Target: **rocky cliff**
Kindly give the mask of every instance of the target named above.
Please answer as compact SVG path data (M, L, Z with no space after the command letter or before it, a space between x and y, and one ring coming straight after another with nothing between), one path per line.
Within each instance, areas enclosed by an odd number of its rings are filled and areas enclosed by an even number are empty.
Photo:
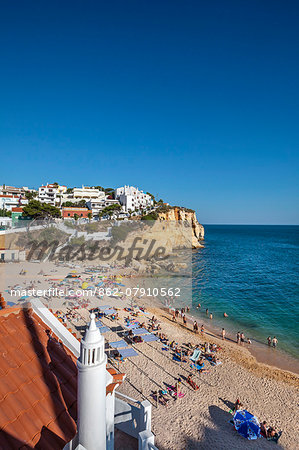
M181 224L186 224L188 229L190 226L191 236L191 242L192 248L197 248L202 247L201 241L204 239L204 228L198 221L196 217L196 213L192 210L180 207L169 207L167 208L161 208L161 210L157 210L158 215L158 219L161 221L173 222L173 223L177 222Z

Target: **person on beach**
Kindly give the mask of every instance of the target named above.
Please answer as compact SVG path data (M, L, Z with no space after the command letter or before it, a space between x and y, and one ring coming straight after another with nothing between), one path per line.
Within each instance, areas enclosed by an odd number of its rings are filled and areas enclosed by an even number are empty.
M191 311L190 310L189 306L187 306L186 309L187 312Z
M226 333L224 328L222 328L222 340L225 340L225 335Z
M278 341L276 337L274 335L272 342L273 347L276 348Z
M248 339L247 337L247 344L249 344L249 346L252 342L249 337Z
M187 322L185 314L183 314L183 322L186 327Z
M172 317L173 315L172 319L175 323L176 321L176 315L174 309L172 312Z
M201 308L201 304L199 303L198 302L197 308Z
M242 331L240 335L241 343L244 343L245 339L245 336L243 332Z
M208 307L206 310L206 315L208 315Z
M243 405L240 401L241 400L237 399L234 405L233 412L235 412L241 409L242 409Z
M191 374L189 374L187 379L187 383L191 385L191 386L194 390L198 390L199 388L198 384L197 386L193 379L193 375Z
M223 315L224 317L228 317L228 315L225 311Z
M204 336L204 325L202 324L201 328L200 332L201 330L201 336Z
M272 342L271 336L268 336L267 340L268 346L271 346L271 342Z
M209 317L211 321L213 318L213 316L211 312Z
M240 344L241 340L241 336L239 331L238 330L237 337L237 344Z
M267 423L266 421L262 421L264 422L260 423L261 434L265 437L267 437Z
M193 330L196 334L198 331L198 325L196 321L194 321L193 326Z
M267 431L267 440L273 441L277 443L282 433L282 431L277 432L276 429L270 426Z

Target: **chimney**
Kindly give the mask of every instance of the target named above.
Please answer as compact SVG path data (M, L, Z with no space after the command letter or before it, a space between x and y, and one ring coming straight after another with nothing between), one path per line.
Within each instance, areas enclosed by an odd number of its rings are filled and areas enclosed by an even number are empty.
M78 444L89 450L106 450L106 368L107 358L104 352L104 339L97 327L95 321L95 313L90 314L90 322L84 337L81 341L80 357L77 362L78 373Z
M2 292L0 292L0 307L1 309L5 309L6 305L7 305L6 300L5 302L3 295L2 297Z

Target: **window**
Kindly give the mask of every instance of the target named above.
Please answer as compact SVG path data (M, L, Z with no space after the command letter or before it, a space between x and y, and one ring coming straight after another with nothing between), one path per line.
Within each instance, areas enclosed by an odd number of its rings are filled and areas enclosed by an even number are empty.
M13 252L11 256L12 261L16 260L15 259L15 255Z
M5 254L3 252L1 255L1 259L3 262L5 258Z

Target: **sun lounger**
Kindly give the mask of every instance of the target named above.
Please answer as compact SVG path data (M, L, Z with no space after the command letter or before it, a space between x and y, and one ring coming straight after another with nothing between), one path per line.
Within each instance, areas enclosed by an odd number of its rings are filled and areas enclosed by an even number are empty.
M113 348L119 349L120 348L128 347L127 343L123 340L119 340L121 341L110 342L109 345Z
M150 334L142 336L145 343L146 342L153 342L158 340L160 339L156 336L152 334Z
M116 314L116 310L112 309L108 309L104 310L102 312L102 310L100 311L106 315L109 315Z
M133 333L135 336L138 335L148 335L151 333L147 332L149 331L143 328L135 328L137 329L133 329Z
M99 330L101 334L105 333L111 330L109 329L111 328L104 326L102 327L100 327Z
M138 353L132 348L127 348L119 350L119 352L123 358L131 357L136 356L138 356Z
M130 330L131 329L135 329L139 327L139 322L138 324L134 323L130 323L129 325L125 325L125 329L126 328Z

